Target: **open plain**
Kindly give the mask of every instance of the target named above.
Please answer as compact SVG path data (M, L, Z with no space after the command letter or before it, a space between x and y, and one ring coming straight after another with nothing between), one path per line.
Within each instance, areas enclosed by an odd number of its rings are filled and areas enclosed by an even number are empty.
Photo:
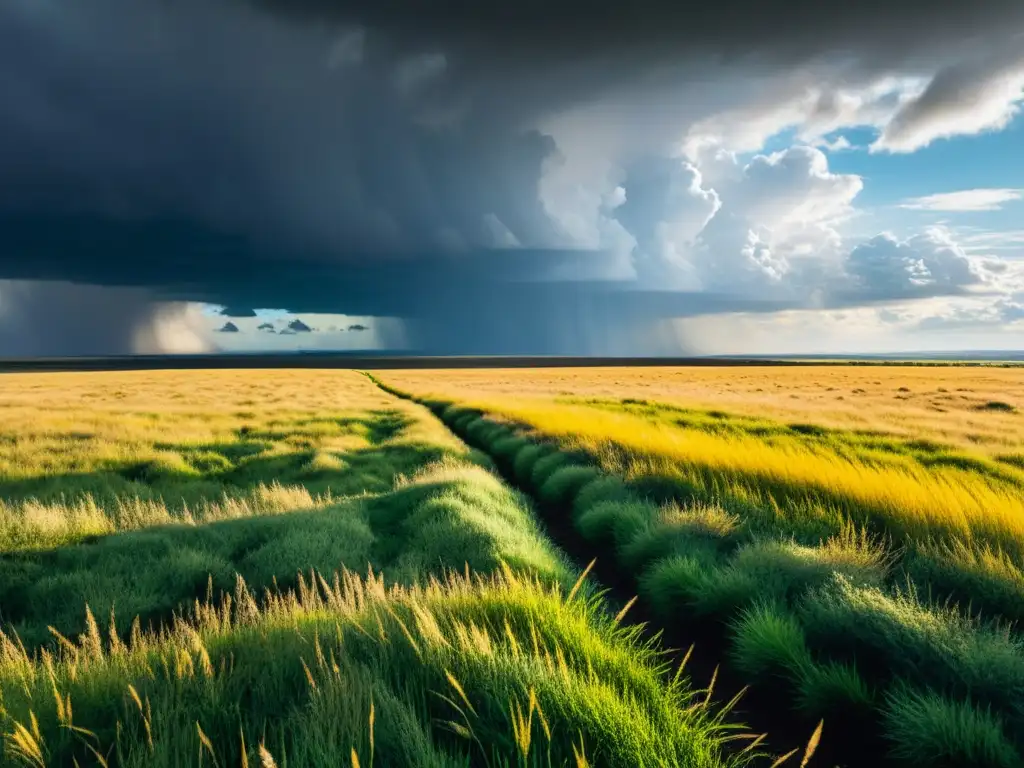
M400 371L255 370L8 374L0 377L0 718L4 765L336 765L382 765L693 766L790 765L1020 766L1024 741L1024 480L1024 374L1013 368L824 366L799 370L782 367Z
M651 620L683 644L690 640L714 648L739 679L772 694L767 709L786 701L793 718L833 724L831 761L857 764L1020 766L1024 717L1024 647L1018 629L1024 616L1024 463L1022 459L1024 375L1016 368L883 366L381 372L385 385L428 405L470 443L492 456L510 479L549 510L544 518L561 517L580 551L603 558L602 579L636 591Z

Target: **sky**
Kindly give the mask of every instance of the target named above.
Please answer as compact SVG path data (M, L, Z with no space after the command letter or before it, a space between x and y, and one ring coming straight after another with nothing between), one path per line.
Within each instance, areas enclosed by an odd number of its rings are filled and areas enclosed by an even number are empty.
M432 4L429 14L411 0L177 0L10 0L0 11L0 356L321 349L388 349L430 354L574 354L629 355L854 353L1024 348L1024 5L1010 0L973 2L721 0L700 4L563 0Z

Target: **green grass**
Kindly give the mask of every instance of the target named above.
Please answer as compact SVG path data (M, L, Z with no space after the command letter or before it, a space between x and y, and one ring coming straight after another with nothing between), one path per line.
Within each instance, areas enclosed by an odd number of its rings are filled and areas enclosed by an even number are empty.
M1024 644L1004 629L978 623L953 610L921 602L912 591L887 593L875 587L855 585L837 574L832 584L826 585L799 606L799 614L809 640L822 654L849 660L856 659L870 676L881 681L897 676L910 683L967 698L1007 713L1015 720L1024 714L1020 709L1024 689Z
M682 555L709 544L717 551L728 551L739 544L739 518L717 506L699 505L687 508L671 505L667 505L658 510L656 519L621 548L619 556L624 568L634 573L643 572L650 564L677 554Z
M38 405L20 403L22 433L0 443L0 545L0 766L327 766L679 766L705 768L746 765L760 755L726 746L741 733L635 628L625 627L543 531L530 503L491 472L492 460L454 438L422 407L384 396L355 374L286 378L267 373L246 382L219 374L87 379L45 378ZM592 477L553 449L539 449L523 460L525 476L552 485L551 496L567 500ZM509 429L470 414L453 413L478 444L506 447L498 462L520 459L522 445L509 445ZM196 405L169 406L185 388ZM354 402L339 404L330 383Z
M517 437L502 436L496 460L542 500L571 514L576 532L598 558L609 550L622 573L634 577L641 598L660 627L677 628L689 623L724 638L733 667L751 681L777 693L796 715L842 724L850 744L882 738L883 757L894 764L916 766L1021 765L1024 752L1024 640L1007 622L1019 620L1024 589L1019 563L1007 553L982 542L943 538L898 539L853 523L845 506L830 508L766 493L738 496L731 481L716 482L712 472L690 486L682 475L660 477L633 470L626 455L610 461L611 447L585 461L572 442L545 438L544 431L522 427ZM796 441L811 449L854 456L862 463L914 462L925 471L953 466L993 482L1016 484L1019 476L989 460L956 454L938 445L801 425L783 426L711 412L700 417L702 429L757 435L769 445ZM699 418L672 408L626 402L609 407L641 409L653 418ZM564 472L572 488L547 487Z
M731 730L681 683L665 683L656 653L637 641L635 630L621 629L593 600L567 599L563 590L508 574L484 579L453 576L415 588L388 588L378 579L344 574L332 584L316 580L296 593L268 596L261 605L241 583L231 604L201 603L195 616L159 636L137 635L130 646L107 642L94 627L77 645L63 647L54 660L41 666L7 644L0 673L7 741L5 755L10 764L33 764L33 753L52 765L94 762L94 750L123 766L238 764L260 765L261 746L280 765L348 764L353 750L362 765L464 766L488 761L491 765L576 765L581 751L593 765L740 766L742 758L722 759L720 747Z
M538 493L541 499L548 504L557 505L570 505L584 486L596 479L599 475L598 471L591 467L575 465L566 465L557 469L539 486Z
M237 572L253 587L294 585L298 572L313 570L329 575L343 566L363 572L370 567L403 584L467 564L473 571L492 572L503 562L552 580L571 581L569 568L539 530L523 500L483 468L449 462L426 467L393 492L285 514L255 516L200 525L164 525L46 551L9 555L0 560L0 601L5 619L31 648L53 639L49 626L68 636L84 631L84 604L106 620L112 610L129 619L140 616L143 624L165 620L176 607L232 587Z
M1018 768L1021 764L1020 754L1006 738L1004 725L998 716L963 701L950 700L937 694L906 688L899 688L889 695L885 712L887 730L896 736L893 756L911 766L977 766L981 768Z

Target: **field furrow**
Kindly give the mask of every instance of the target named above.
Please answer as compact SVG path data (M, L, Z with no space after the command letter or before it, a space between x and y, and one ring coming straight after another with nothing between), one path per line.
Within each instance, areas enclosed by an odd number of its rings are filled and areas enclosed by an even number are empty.
M488 398L466 386L458 399L440 393L447 375L438 371L427 388L415 374L390 374L382 380L433 408L458 434L493 457L505 473L537 498L546 514L586 544L583 553L614 561L612 579L633 584L651 618L671 636L698 640L727 654L733 674L755 685L754 701L768 707L784 704L793 719L810 723L823 717L831 739L828 757L844 764L1019 766L1024 742L1024 646L1011 622L1020 620L1023 592L1020 528L1024 501L1017 466L960 448L877 431L867 434L809 423L789 424L628 398L561 402L558 397Z

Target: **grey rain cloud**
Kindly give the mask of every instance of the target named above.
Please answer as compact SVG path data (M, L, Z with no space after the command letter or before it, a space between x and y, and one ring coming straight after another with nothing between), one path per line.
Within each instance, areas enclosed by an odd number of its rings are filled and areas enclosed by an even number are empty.
M168 352L192 353L213 351L211 345L203 339L201 319L187 304L176 302L155 302L152 292L144 288L115 289L98 286L82 286L59 281L35 282L0 280L0 354L7 356L87 356Z
M546 172L562 160L564 147L542 126L553 115L601 101L608 94L634 93L610 108L637 111L636 124L665 122L658 136L679 135L673 115L645 118L670 85L681 83L699 104L678 107L691 119L759 86L743 84L743 73L814 65L834 51L844 52L828 70L855 81L892 65L926 72L979 46L1008 51L1024 20L1024 3L916 3L873 0L858 4L719 2L696 8L644 0L640 7L573 2L433 3L428 11L407 0L320 0L205 3L198 0L94 0L87 4L13 0L0 8L0 169L0 280L35 281L41 288L0 286L4 323L0 353L48 349L146 351L168 334L154 334L189 301L226 305L228 317L253 317L251 306L404 318L412 346L432 351L539 352L679 351L686 342L666 324L671 318L722 311L770 311L802 302L791 295L757 295L722 282L711 291L661 291L665 259L637 260L580 243L537 193ZM119 318L77 331L75 302L53 302L49 283L120 287L135 299L102 308ZM622 208L625 240L653 242L659 222L638 223L635 208ZM852 303L876 296L855 286L824 293L824 303ZM708 76L735 75L736 87L705 88ZM679 209L671 222L684 229L701 213ZM965 284L954 277L933 283L932 290L957 291ZM645 183L642 169L633 175L632 195L642 200ZM637 285L622 279L623 266L648 280ZM673 190L654 191L671 208Z
M218 330L218 332L225 333L240 333L240 328L232 322L228 321L222 326Z
M313 329L301 320L297 318L288 323L288 329L298 333L308 333L313 331Z

